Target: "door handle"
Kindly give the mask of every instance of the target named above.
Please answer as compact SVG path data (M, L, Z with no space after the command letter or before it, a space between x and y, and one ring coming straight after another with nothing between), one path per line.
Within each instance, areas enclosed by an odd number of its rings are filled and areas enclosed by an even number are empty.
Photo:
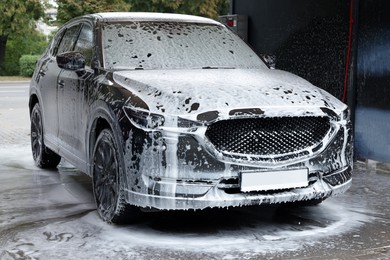
M58 87L62 88L66 85L65 84L63 80L58 80L57 85L58 83Z

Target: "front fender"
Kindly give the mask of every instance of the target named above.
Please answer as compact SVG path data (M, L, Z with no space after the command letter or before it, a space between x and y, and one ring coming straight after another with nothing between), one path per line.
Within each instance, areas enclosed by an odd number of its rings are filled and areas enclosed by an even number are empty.
M87 173L90 177L92 174L92 161L93 151L95 144L97 138L101 130L105 128L110 128L113 132L117 140L118 144L123 144L124 140L119 122L118 116L115 112L105 101L101 100L96 100L91 106L91 112L87 126L87 129L85 139L87 142L86 146L87 148L87 167L88 171ZM120 151L120 156L123 156L123 151ZM118 146L121 148L123 146Z

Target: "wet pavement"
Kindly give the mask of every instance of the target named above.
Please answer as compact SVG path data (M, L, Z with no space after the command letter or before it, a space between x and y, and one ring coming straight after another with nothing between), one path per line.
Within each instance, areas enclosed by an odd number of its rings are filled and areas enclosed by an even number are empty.
M64 161L57 171L42 170L34 166L29 146L27 96L25 83L15 84L20 92L11 92L0 82L0 259L390 259L390 211L389 207L390 173L388 166L369 162L355 164L353 185L345 194L327 200L318 206L312 207L270 206L177 212L172 211L148 213L136 224L125 226L117 226L106 224L100 220L94 207L90 178L74 169Z

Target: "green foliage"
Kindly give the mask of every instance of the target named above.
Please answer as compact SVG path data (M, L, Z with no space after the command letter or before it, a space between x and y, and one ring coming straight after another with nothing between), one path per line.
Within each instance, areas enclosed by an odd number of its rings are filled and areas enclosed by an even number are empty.
M229 0L83 0L85 1L77 0L57 0L58 7L57 20L58 26L73 18L79 16L91 13L102 12L122 11L147 12L181 13L186 14L199 15L216 19L221 14L227 14L229 7Z
M34 21L44 16L44 7L39 0L2 0L2 11L0 14L0 36L8 36L12 35L16 36L18 35L22 35L33 30L35 25Z
M229 9L229 0L126 0L131 6L130 11L151 12L179 13L197 15L216 19L220 14L227 14Z
M48 43L47 42L45 36L37 32L34 32L27 34L23 37L21 36L15 37L11 37L7 42L7 51L5 56L4 69L0 71L0 75L19 75L20 69L19 60L22 55L41 55L45 49Z
M39 59L40 55L22 55L20 59L19 60L20 72L20 76L29 77L31 77L33 74L35 68L36 62Z
M37 0L1 0L0 13L0 75L7 75L11 70L12 74L18 73L19 69L18 61L21 55L15 55L15 51L17 53L23 50L23 46L16 45L14 51L9 54L7 48L11 45L7 42L18 39L22 41L35 30L35 21L44 16L44 10L43 1Z
M82 0L84 1L78 0L57 0L58 7L57 20L58 25L60 25L75 17L87 14L99 12L129 11L130 6L123 0Z

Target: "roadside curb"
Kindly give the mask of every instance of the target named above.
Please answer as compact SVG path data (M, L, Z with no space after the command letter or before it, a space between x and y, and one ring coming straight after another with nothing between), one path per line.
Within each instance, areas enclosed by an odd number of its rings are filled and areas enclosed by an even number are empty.
M14 81L10 80L12 81L6 80L8 81L1 81L0 79L0 84L16 84L25 83L29 83L32 81L30 80L26 80Z

